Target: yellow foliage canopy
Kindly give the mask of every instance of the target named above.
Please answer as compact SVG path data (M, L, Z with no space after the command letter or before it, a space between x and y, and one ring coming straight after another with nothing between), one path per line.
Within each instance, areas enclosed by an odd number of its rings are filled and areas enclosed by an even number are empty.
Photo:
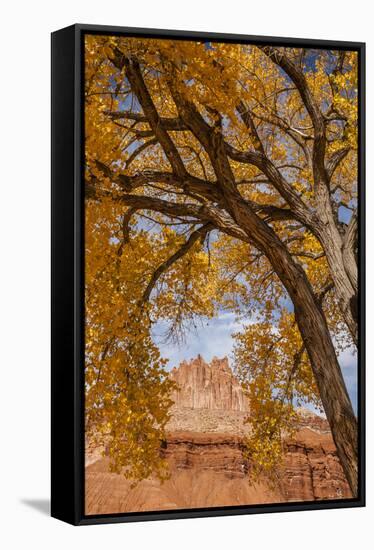
M298 328L289 295L266 251L257 245L225 204L225 186L228 179L243 203L267 227L305 275L334 339L336 351L352 344L355 326L348 307L350 290L354 293L352 270L343 266L337 281L334 266L340 259L332 245L342 248L357 205L357 53L351 52L318 51L281 48L275 52L251 45L192 42L87 35L85 47L86 317L86 431L106 441L113 469L133 479L143 479L155 472L162 480L168 473L159 451L169 416L171 383L166 376L165 363L152 339L152 325L161 319L170 323L169 337L179 339L188 326L223 309L234 310L244 327L235 337L236 369L251 403L252 434L248 441L248 451L260 467L273 467L280 455L282 431L292 429L295 407L306 402L322 407L305 342ZM319 115L323 120L324 133L316 146ZM318 154L322 156L326 171L318 172ZM342 208L352 213L342 218ZM308 109L308 93L314 107Z

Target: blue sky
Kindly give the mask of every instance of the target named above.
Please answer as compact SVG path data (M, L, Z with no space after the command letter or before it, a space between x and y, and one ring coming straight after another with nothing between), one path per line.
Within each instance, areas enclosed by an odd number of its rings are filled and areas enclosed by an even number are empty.
M153 339L160 349L162 357L169 358L168 371L185 359L188 360L195 357L199 354L209 363L214 356L220 357L227 356L232 366L232 355L233 343L232 334L239 331L242 324L236 321L234 313L228 312L221 312L218 316L202 323L197 329L193 329L187 333L185 341L180 345L174 344L170 342L165 342L163 336L167 330L167 324L164 322L159 322L154 326L153 333ZM339 361L355 413L357 410L357 357L351 349L346 349L339 357Z
M160 349L162 356L169 359L168 369L178 366L181 360L194 358L200 353L208 363L215 356L220 357L227 356L231 358L233 342L231 335L240 330L242 325L235 320L235 314L230 312L225 312L214 318L204 322L196 329L192 329L187 333L185 342L179 345L164 341L163 335L167 329L167 324L164 322L158 322L155 326L153 332L154 340Z

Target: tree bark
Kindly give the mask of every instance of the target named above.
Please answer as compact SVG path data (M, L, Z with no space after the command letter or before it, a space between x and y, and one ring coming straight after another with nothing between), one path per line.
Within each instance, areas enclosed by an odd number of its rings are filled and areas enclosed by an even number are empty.
M351 239L347 238L347 245L344 249L344 243L335 222L330 200L329 192L327 184L320 184L317 199L318 221L315 226L315 232L324 250L329 267L330 274L335 286L336 294L339 303L339 307L355 345L358 343L358 325L356 312L357 308L356 304L357 300L357 264L355 259L351 252L352 248ZM354 236L354 223L349 225L348 238L352 233Z
M319 237L321 243L325 252L331 276L335 287L341 313L345 321L353 341L357 346L358 340L357 297L357 293L351 282L348 269L352 272L357 272L357 265L354 258L350 255L344 253L342 240L339 233L336 228L325 226Z
M357 250L358 224L357 219L357 212L355 211L352 215L351 219L347 228L343 243L343 259L346 270L353 287L356 289L358 288L358 279L357 258L356 254Z

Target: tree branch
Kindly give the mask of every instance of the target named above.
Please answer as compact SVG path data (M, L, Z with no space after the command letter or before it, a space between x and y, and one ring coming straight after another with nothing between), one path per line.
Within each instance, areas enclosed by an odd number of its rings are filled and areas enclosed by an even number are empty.
M345 158L350 150L350 147L346 146L348 147L343 147L333 153L328 161L327 160L326 167L327 174L329 181L330 181L335 171L339 165L341 161Z
M171 256L160 265L153 274L142 296L141 303L149 301L151 293L160 277L176 262L181 258L187 254L198 240L203 241L208 232L212 230L214 227L211 223L207 223L193 232L185 243Z
M149 170L144 170L140 173L131 176L123 174L117 174L110 169L107 165L97 160L96 165L103 173L107 177L120 186L125 192L131 192L137 188L153 182L158 183L163 183L177 188L182 190L188 195L197 194L203 196L204 198L218 202L223 198L216 184L201 179L186 173L184 176L180 177L170 172L161 172Z
M137 98L143 110L145 116L155 136L161 145L164 151L166 156L169 161L174 173L181 177L186 175L186 170L182 160L174 143L166 131L162 126L160 118L147 87L144 81L138 61L123 54L118 48L113 48L114 56L112 59L113 64L120 70L125 69L127 78L133 91Z
M237 110L243 122L247 128L250 132L253 138L253 143L255 150L259 152L260 154L265 155L265 151L261 140L258 133L249 109L245 105L243 101L240 101L237 106Z
M268 124L270 124L280 129L290 137L302 150L308 163L309 161L310 163L311 157L309 149L307 145L307 141L313 140L313 136L310 136L291 126L282 118L278 115L273 113L270 114L270 117L274 117L275 121L271 118L265 116L252 111L252 116Z
M134 150L126 161L125 163L126 169L128 169L130 165L136 158L142 152L149 147L158 143L156 138L152 138L154 139L149 140L141 145L136 149Z
M93 200L99 200L103 197L109 197L115 202L123 204L132 207L137 210L152 210L163 214L169 217L179 219L187 217L189 221L206 222L211 222L216 228L233 237L246 242L251 242L245 231L241 229L228 213L212 204L176 203L171 202L153 197L128 194L124 194L116 196L107 190L99 189L88 181L86 183L86 198Z
M272 162L265 156L256 151L249 151L243 152L236 149L232 146L226 143L226 150L229 157L238 162L254 165L262 171L295 213L296 217L301 220L309 227L313 227L314 223L314 219L312 214L306 205L290 184Z
M126 211L123 216L122 221L122 231L123 237L120 245L117 252L118 256L122 255L124 245L125 245L129 242L130 236L130 229L129 225L132 215L138 210L135 208L131 207L126 210Z
M126 111L104 111L104 115L108 116L112 120L129 120L134 121L140 123L144 123L149 124L148 118L140 113L133 113ZM187 130L181 119L175 118L159 117L159 122L164 130L175 131L182 131Z
M304 74L302 68L297 66L287 57L285 53L274 47L270 46L259 46L260 49L276 64L285 72L295 85L299 93L312 122L314 130L313 157L313 167L315 184L317 187L322 184L327 185L327 176L324 163L326 144L326 134L325 121L322 113L308 85Z

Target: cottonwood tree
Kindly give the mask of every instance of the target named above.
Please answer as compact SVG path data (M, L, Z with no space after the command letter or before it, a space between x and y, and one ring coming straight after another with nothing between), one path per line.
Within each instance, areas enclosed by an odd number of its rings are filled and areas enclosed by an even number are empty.
M114 468L126 467L129 477L145 478L152 469L161 472L158 444L164 433L170 406L170 384L163 370L164 362L152 340L152 323L161 319L169 321L171 336L178 335L188 323L214 316L220 307L233 310L243 321L243 329L236 337L236 366L252 404L252 438L247 442L253 457L265 465L280 452L281 431L291 425L296 404L310 400L324 409L351 492L357 495L357 423L337 358L338 350L357 343L357 53L351 52L132 38L87 36L85 54L86 200L87 423L110 435Z

